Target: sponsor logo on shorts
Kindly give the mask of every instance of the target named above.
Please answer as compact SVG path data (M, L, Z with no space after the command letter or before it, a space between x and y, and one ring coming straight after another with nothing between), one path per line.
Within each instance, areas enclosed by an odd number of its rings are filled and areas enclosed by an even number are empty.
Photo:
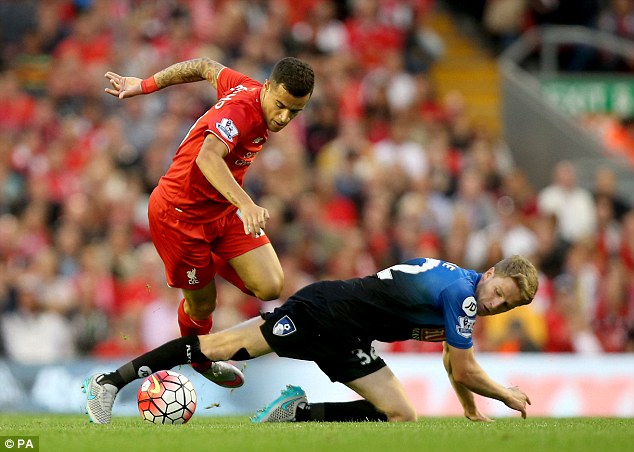
M286 315L276 322L273 328L273 334L279 336L285 336L293 333L297 330L292 320Z

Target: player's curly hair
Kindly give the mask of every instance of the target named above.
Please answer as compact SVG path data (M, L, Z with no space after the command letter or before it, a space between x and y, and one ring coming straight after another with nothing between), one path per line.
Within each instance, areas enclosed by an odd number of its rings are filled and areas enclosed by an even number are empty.
M507 277L511 277L517 285L520 291L520 295L522 299L522 304L528 304L533 300L538 288L538 272L532 263L524 257L519 255L513 255L498 262L494 267L496 276Z
M270 78L271 83L275 85L283 85L286 90L294 97L303 97L312 93L314 88L314 72L311 66L307 63L299 59L292 57L286 57L277 62L272 71Z

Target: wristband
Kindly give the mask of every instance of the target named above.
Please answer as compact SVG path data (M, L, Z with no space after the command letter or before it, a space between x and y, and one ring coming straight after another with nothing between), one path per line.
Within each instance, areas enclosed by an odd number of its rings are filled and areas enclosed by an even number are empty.
M141 85L142 93L144 94L148 94L159 90L159 88L154 78L154 76L153 76L146 79L142 80Z

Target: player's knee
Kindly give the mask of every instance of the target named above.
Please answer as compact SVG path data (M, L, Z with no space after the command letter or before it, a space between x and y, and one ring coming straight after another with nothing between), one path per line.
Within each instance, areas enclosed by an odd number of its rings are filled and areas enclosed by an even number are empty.
M192 299L187 299L187 312L190 317L197 319L202 319L210 317L216 307L216 299L198 299L194 298Z
M282 275L270 278L263 284L258 284L257 287L249 288L255 295L259 299L264 301L268 301L273 300L279 298L282 291L283 287L284 280Z

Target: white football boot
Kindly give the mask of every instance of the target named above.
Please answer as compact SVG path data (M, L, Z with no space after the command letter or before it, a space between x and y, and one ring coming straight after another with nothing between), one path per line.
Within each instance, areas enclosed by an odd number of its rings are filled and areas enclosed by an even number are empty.
M229 363L222 361L215 362L212 362L208 370L203 371L196 369L199 373L212 382L222 387L229 388L237 388L243 386L245 379L243 373L236 367Z
M91 422L98 424L110 424L113 406L119 388L107 383L102 384L98 382L105 374L97 374L87 378L82 385L82 390L86 395L86 412L89 416Z

